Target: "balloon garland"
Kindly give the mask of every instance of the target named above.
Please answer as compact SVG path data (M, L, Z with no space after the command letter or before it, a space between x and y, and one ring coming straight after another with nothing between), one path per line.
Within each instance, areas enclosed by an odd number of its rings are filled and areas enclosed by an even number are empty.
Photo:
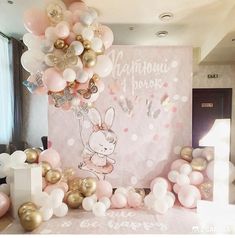
M76 2L72 1L50 0L45 0L46 4L45 9L41 9L33 8L26 10L23 17L24 25L28 32L23 37L23 42L29 49L22 54L21 61L23 68L30 73L29 78L23 82L24 86L33 94L49 94L49 103L64 110L68 110L83 104L95 102L104 89L104 85L101 78L108 76L112 70L112 61L103 53L112 45L113 39L113 34L110 28L104 25L99 24L97 20L98 14L94 9L86 6L82 1Z

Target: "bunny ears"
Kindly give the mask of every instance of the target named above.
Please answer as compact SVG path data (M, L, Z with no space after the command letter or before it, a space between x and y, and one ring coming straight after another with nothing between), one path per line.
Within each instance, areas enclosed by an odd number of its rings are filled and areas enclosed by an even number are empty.
M91 108L88 113L88 116L93 125L97 127L97 130L103 130L110 129L112 127L115 115L115 113L114 108L111 107L106 110L105 115L104 123L102 123L102 119L100 114L98 110L94 108Z

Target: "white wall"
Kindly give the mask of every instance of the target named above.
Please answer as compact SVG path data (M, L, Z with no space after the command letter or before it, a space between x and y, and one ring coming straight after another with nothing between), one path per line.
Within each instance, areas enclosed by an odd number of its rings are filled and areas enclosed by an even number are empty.
M47 96L40 96L32 95L24 88L24 140L33 146L42 146L41 141L41 136L47 135L48 131L47 120ZM204 66L195 65L194 68L193 84L193 88L235 88L235 65L202 65ZM231 144L234 145L235 141L235 103L232 103L232 139ZM215 73L219 74L219 79L208 79L206 74L212 74ZM232 146L232 159L235 163L235 146ZM235 102L235 92L233 94L233 102ZM27 78L27 75L24 76Z

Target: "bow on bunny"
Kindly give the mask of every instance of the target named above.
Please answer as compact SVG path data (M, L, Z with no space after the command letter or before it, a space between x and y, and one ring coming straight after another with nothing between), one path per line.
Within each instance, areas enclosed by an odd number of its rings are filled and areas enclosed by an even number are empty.
M100 124L102 125L98 125L98 124L93 126L93 131L98 132L96 131L103 130L108 130L109 129L107 125L104 123Z

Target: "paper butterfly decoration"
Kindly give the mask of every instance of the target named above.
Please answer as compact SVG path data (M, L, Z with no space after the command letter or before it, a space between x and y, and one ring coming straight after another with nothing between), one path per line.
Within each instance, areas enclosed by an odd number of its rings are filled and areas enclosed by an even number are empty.
M175 104L173 103L172 103L169 96L167 95L169 94L164 94L161 99L161 104L164 110L168 112L172 106Z
M86 115L89 111L89 105L87 103L83 103L77 107L72 108L73 111L75 115L78 119L82 119L84 115Z
M123 111L124 112L128 114L129 115L131 115L133 111L134 106L133 105L132 101L127 98L123 96L120 96L120 98L118 102Z
M23 85L28 89L30 93L33 93L37 88L45 86L43 84L42 77L42 73L38 72L36 74L32 74L28 79L23 81ZM30 78L33 78L33 82L29 81Z
M91 78L89 82L88 88L86 89L79 89L77 92L81 95L82 95L84 99L90 99L92 94L94 94L98 92L98 88L95 84L94 80Z
M53 54L48 54L47 56L49 60L55 68L56 68L60 70L64 70L66 68L71 67L77 64L78 60L78 56L75 55L75 51L73 47L74 46L70 46L67 50L65 54L62 56L57 56Z
M160 112L160 109L154 110L152 108L152 101L151 101L147 99L146 101L147 109L147 116L152 118L155 119L159 116Z
M55 104L55 107L59 107L66 103L66 102L70 102L74 97L75 96L71 93L70 92L69 88L65 88L63 92L59 93L50 93L51 96Z

